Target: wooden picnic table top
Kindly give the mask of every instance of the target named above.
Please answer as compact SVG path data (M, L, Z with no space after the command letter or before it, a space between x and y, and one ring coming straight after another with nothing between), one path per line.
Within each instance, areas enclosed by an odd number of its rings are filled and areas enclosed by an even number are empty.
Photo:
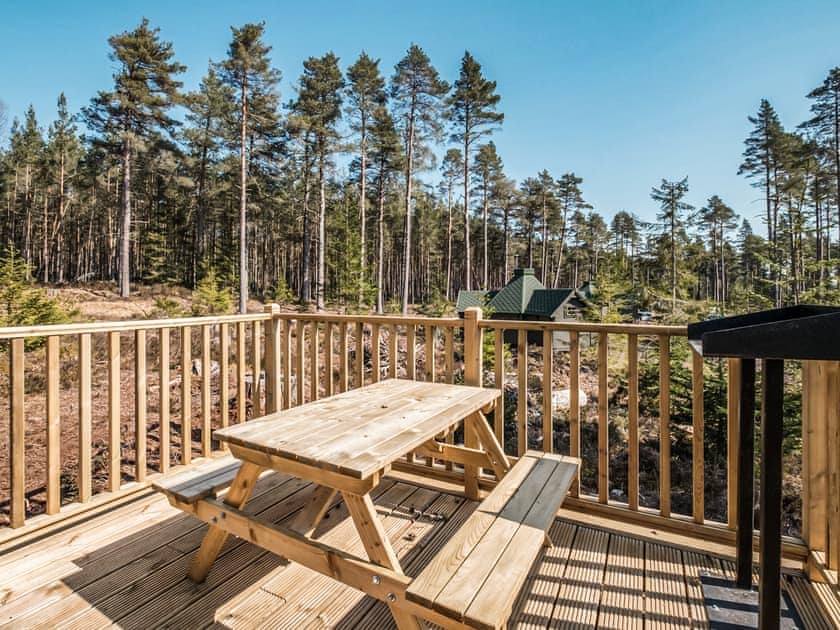
M493 405L500 396L500 390L438 383L391 379L268 415L259 419L215 431L214 436L223 442L357 478L366 479L467 416Z

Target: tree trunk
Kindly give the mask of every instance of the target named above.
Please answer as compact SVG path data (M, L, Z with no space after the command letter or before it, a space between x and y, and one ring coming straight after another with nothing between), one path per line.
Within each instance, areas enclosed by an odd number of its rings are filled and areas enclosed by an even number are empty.
M325 226L326 207L325 186L325 179L324 174L326 157L322 150L319 156L318 174L319 180L319 213L318 232L319 236L317 260L316 293L316 307L318 311L324 311L325 263L326 235ZM325 141L323 138L320 144L322 148Z
M445 284L445 299L449 302L451 293L451 277L452 255L452 250L453 202L453 187L451 179L448 186L448 199L447 206L448 212L447 235L446 277Z
M385 192L384 177L381 170L380 175L378 195L378 206L377 229L378 233L377 254L377 303L376 307L378 315L384 313L384 208ZM379 168L384 170L384 164Z
M483 205L483 284L482 289L486 291L488 289L489 281L489 258L488 235L488 207L489 203L487 190L485 186Z
M247 78L243 77L241 92L241 132L240 173L239 243L239 265L240 269L239 296L239 311L243 314L247 313L248 285L246 214L247 204L247 84Z
M407 314L410 287L410 264L412 221L411 211L412 189L413 159L415 119L415 102L413 97L409 117L409 126L407 140L407 154L405 200L405 238L403 256L403 290L401 310L403 316Z
M364 301L364 287L366 279L367 252L366 251L366 121L364 111L361 116L360 163L360 194L359 201L360 223L360 260L359 281L358 304L362 308Z
M130 240L131 218L131 150L130 141L127 130L123 144L122 213L122 226L120 252L120 280L119 285L121 298L128 298L130 289Z
M302 236L302 248L301 265L302 269L301 278L301 301L305 304L311 302L312 295L311 284L311 267L310 263L311 255L311 245L310 222L309 204L311 189L308 148L309 142L306 138L304 141L304 186Z

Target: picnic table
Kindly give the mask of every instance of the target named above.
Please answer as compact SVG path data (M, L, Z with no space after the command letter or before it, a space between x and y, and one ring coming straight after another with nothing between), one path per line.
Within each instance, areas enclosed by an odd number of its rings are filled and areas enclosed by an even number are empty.
M256 420L215 431L214 436L229 448L231 457L168 476L155 484L175 506L211 524L190 568L190 577L201 582L208 574L228 534L234 534L387 602L399 628L420 628L419 616L446 627L470 625L467 609L478 593L474 589L466 600L459 590L454 611L436 606L438 594L451 603L452 593L442 591L453 578L457 584L460 568L497 518L504 518L505 527L495 528L492 540L503 538L500 555L521 525L530 531L536 523L546 531L578 467L566 458L530 454L517 462L518 473L508 476L513 467L484 418L500 395L500 390L403 380L388 380L265 416ZM478 476L482 469L492 470L501 482L485 501L485 512L475 523L467 522L464 534L441 551L446 555L428 575L418 577L418 589L409 592L413 580L405 576L374 507L371 493L395 461L412 452L463 465L466 497L479 499ZM282 472L317 484L310 501L288 526L275 525L242 510L260 475L267 470ZM311 537L337 493L341 494L368 557L359 558ZM437 440L464 421L465 447ZM479 585L491 577L495 562L484 573ZM221 501L214 496L217 490L229 488ZM528 564L536 557L536 547Z

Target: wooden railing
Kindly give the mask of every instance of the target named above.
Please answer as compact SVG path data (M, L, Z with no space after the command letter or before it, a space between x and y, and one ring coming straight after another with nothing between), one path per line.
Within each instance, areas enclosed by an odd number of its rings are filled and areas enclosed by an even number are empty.
M38 524L140 487L172 466L215 454L212 429L387 378L430 380L504 388L502 403L491 415L495 433L510 454L519 455L529 446L583 457L584 467L566 504L576 509L728 543L734 540L735 515L731 509L707 519L703 358L691 352L684 361L690 375L690 426L674 426L672 349L685 342L686 327L569 322L530 322L483 319L479 310L468 310L464 319L295 313L270 305L257 315L0 329L0 351L7 352L9 369L6 382L0 372L0 396L8 394L8 448L7 487L0 486L0 505L5 504L11 528ZM837 569L838 555L837 483L836 466L824 490L825 518L806 518L805 535L824 573ZM736 363L727 364L726 473L725 506L734 506L739 378ZM690 479L672 484L673 448L678 433L691 442ZM410 457L399 467L457 481L463 472L429 458ZM654 364L656 398L641 390L642 368L649 379ZM787 554L805 559L809 551L799 541L787 540ZM568 389L568 410L556 411L553 400L559 388ZM828 470L827 463L805 456L813 478ZM688 509L676 512L671 497L691 495ZM35 499L43 495L43 516L33 517ZM817 484L805 506L811 516ZM97 434L107 438L93 452L92 443ZM581 389L594 401L582 405ZM68 479L68 460L77 463ZM481 482L488 486L494 481L488 473Z

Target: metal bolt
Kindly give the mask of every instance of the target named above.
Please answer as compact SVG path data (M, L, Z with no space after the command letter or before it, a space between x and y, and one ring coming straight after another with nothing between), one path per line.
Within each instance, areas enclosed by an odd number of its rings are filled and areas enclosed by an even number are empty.
M218 521L218 518L215 516L214 515L211 519L212 522L215 523Z
M224 513L221 513L221 518L224 519L226 518L226 513L222 512Z
M394 602L396 599L394 593L389 593L387 594L387 598L390 602Z
M378 575L374 575L372 579L373 583L378 585L379 583L380 585L380 578Z

